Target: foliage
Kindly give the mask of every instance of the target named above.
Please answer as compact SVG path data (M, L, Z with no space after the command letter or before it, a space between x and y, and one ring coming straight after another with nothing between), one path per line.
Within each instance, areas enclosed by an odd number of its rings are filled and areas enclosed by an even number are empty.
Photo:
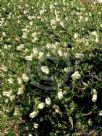
M82 3L77 0L62 0L57 1L51 0L28 0L17 0L2 0L1 3L0 24L1 28L0 49L1 56L0 77L0 115L1 121L0 123L1 135L8 136L12 136L16 135L23 136L73 136L96 135L101 132L102 128L101 124L102 124L102 70L102 23L101 25L102 18L101 14L102 10L102 4L92 4Z

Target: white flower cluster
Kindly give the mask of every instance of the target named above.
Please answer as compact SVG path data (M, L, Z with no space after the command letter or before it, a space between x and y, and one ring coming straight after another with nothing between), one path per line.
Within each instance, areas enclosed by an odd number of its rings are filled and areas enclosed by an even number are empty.
M49 74L50 72L48 67L46 66L41 66L41 71L46 74Z
M99 36L97 32L96 31L92 31L94 32L91 32L91 36L92 34L95 38L95 42L99 42Z
M25 60L32 61L33 57L33 56L32 52L29 56L25 56Z
M24 86L22 84L21 87L18 88L18 90L17 95L21 95L24 94Z
M3 91L3 96L10 97L12 94L12 90L8 91Z
M99 116L102 116L102 110L99 111Z
M71 76L73 80L76 80L81 78L81 76L79 72L80 71L75 71Z
M22 79L24 82L28 82L29 78L26 73L23 73L22 75Z
M28 134L28 136L34 136L32 134Z
M77 34L79 33L75 33L74 36L75 39L77 39L79 35Z
M31 112L29 116L30 118L34 118L38 115L38 111L34 111L32 112Z
M45 100L45 102L47 105L51 105L51 100L48 96Z
M45 103L43 102L42 102L38 104L38 109L40 109L40 110L44 108L45 107Z
M84 54L83 52L91 48L91 46L93 50L94 43L101 42L101 35L100 30L102 29L101 16L101 10L97 11L97 13L94 9L95 14L94 19L93 14L91 11L86 11L85 6L77 7L75 0L67 2L66 0L60 1L47 1L46 4L43 0L41 3L45 3L40 6L40 0L37 4L28 4L22 0L20 0L16 7L14 6L12 2L6 3L1 6L2 13L0 13L0 20L1 34L0 41L2 44L0 51L2 63L0 66L0 76L2 76L0 83L3 84L3 88L0 97L4 102L6 106L7 103L7 109L2 105L2 110L9 112L14 105L12 106L13 101L17 99L17 100L21 101L20 97L25 97L25 95L29 96L28 103L31 104L32 99L26 90L26 84L28 85L31 80L35 82L35 76L37 80L37 77L40 72L41 76L43 75L47 77L51 75L52 69L46 64L42 64L40 68L41 72L34 70L40 66L37 65L41 64L42 60L45 60L45 56L49 58L53 56L56 62L60 60L64 59L64 62L72 54L78 61L84 58ZM29 117L33 120L38 116L40 111L46 108L53 108L53 100L51 95L45 97L44 101L40 101L37 94L37 101L32 111L30 112ZM67 73L71 70L71 67L69 66L60 70L58 62L54 68L55 72L58 70L58 77L55 79L57 82L57 87L61 88L60 87L61 79L63 77L61 72ZM62 89L56 89L54 96L57 101L62 101L66 100L66 96L67 92L66 90ZM72 73L71 77L74 84L79 78L81 81L81 72L76 70ZM91 96L92 94L92 102L97 102L98 97L98 93L96 89L92 89ZM15 106L14 109L14 115L16 116L20 115L20 108ZM36 123L38 122L33 122L32 129L38 129L40 124ZM55 113L61 113L60 108L55 104ZM71 47L68 47L67 43L71 40L75 46ZM89 84L84 82L80 82L84 85L83 91L87 88ZM75 11L74 8L70 12L70 6L73 7L75 6ZM99 111L99 116L102 116L102 110ZM92 30L88 27L96 27ZM36 100L34 91L34 93L34 103ZM28 136L34 136L29 132ZM102 0L96 0L101 3L102 3ZM92 20L95 21L91 26ZM92 10L95 8L92 4ZM39 7L39 11L37 9L36 5ZM31 78L34 74L34 78L32 80ZM29 106L27 105L26 109L29 109ZM21 106L22 110L25 107ZM96 20L94 20L95 17L96 15ZM9 23L13 22L12 25ZM28 72L28 68L29 70L29 75ZM10 9L8 13L9 7ZM99 18L97 17L99 14ZM59 74L61 73L61 77ZM91 58L91 52L90 55ZM53 75L51 77L53 78Z
M7 72L7 67L3 65L1 65L0 70L2 70L6 72Z
M95 102L97 101L97 90L96 89L92 89L92 101Z
M14 80L13 78L9 78L8 80L9 84L13 84Z
M24 48L24 44L20 44L19 47L18 45L16 49L19 51L23 49Z
M26 55L25 58L25 60L30 61L32 61L34 57L35 58L39 60L43 57L44 53L36 48L35 46L32 50L32 53L30 55Z
M33 124L35 129L37 129L39 127L38 123L35 123Z
M63 98L63 94L62 90L59 90L57 95L60 100Z
M83 53L76 53L75 56L75 58L80 59L81 59L85 56L84 55Z
M40 102L37 106L37 109L39 110L31 112L29 115L30 118L35 118L38 114L40 109L41 111L45 106L45 104L48 106L52 105L51 104L51 100L48 96L45 100L45 103L44 102Z
M19 77L18 76L17 81L19 86L18 90L17 95L21 95L24 94L25 86L23 85L23 81L26 82L30 81L29 80L29 78L26 73L23 73L21 78Z

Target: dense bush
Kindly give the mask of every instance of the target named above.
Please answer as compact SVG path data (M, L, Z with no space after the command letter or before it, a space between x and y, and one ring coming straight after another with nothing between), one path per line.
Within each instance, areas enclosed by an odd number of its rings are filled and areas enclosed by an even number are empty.
M102 131L102 82L102 23L101 25L102 18L101 14L102 10L102 4L83 4L76 0L71 1L65 0L61 1L45 0L40 1L32 0L19 1L13 0L6 1L2 1L0 19L1 17L1 38L0 40L1 44L0 48L1 56L0 77L1 89L0 93L1 123L0 122L1 135L8 136L18 135L23 136L83 136L81 135L96 136Z

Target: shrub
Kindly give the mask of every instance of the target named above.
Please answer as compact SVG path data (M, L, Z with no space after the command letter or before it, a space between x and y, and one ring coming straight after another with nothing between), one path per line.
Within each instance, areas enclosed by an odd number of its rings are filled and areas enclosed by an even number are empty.
M51 1L47 0L39 1L34 0L24 1L21 0L17 1L10 0L9 2L5 1L2 1L1 8L1 46L0 50L1 54L1 64L0 68L1 72L1 90L0 94L1 102L1 130L2 134L10 136L14 135L27 136L67 136L71 135L75 136L90 135L97 135L99 130L101 134L102 125L101 127L102 121L102 67L101 65L102 61L102 33L101 14L102 11L101 4L84 4L77 1Z

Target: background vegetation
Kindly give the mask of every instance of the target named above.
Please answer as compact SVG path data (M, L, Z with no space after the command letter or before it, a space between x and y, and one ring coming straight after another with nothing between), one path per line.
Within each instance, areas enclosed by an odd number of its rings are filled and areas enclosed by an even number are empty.
M11 0L1 0L0 27L1 27L0 42L0 56L1 60L0 71L0 133L1 136L93 136L102 135L102 69L102 4L86 3L82 3L77 0Z

